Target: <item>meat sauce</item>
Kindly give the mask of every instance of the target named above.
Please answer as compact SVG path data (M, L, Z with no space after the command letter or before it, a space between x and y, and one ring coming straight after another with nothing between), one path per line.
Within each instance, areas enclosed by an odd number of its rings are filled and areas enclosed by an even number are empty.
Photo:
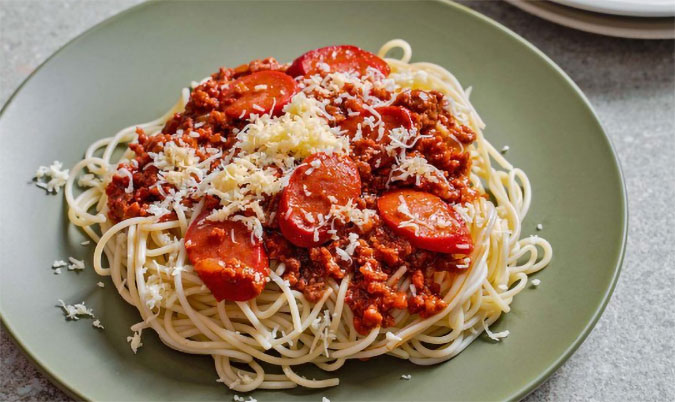
M442 272L455 273L468 266L468 254L450 254L431 251L397 232L381 218L382 210L362 225L336 222L330 240L322 234L320 244L296 245L285 236L279 226L279 214L264 224L263 242L254 248L258 254L285 264L284 279L313 302L321 299L329 277L340 283L347 275L351 278L345 301L353 312L355 329L363 335L376 326L393 326L395 310L405 309L422 317L432 316L446 307L435 279ZM194 150L195 157L202 161L209 157L206 147L229 151L236 141L235 134L246 125L247 105L241 106L241 100L251 88L237 88L233 83L242 82L241 78L268 71L285 73L288 66L269 58L233 68L222 68L207 81L194 88L185 109L168 120L160 134L149 136L141 129L137 129L138 141L129 145L135 156L130 162L120 164L117 169L126 169L133 179L133 190L129 193L130 175L115 173L106 189L109 218L115 222L139 216L149 216L150 205L177 189L169 183L159 184L159 172L150 155L161 152L169 140ZM470 154L464 149L475 140L476 134L469 128L459 123L448 110L444 96L436 91L407 90L398 94L389 107L401 109L392 112L418 133L420 138L407 151L407 157L422 157L442 173L444 180L415 177L393 182L390 178L398 160L385 149L388 142L365 130L359 139L352 138L349 155L360 177L360 194L352 200L357 208L377 211L379 198L391 190L406 189L427 193L450 205L467 203L479 196L469 183ZM358 112L366 116L370 108L361 90L348 82L343 88L351 97L338 103L334 96L312 93L317 100L328 100L325 110L333 117L328 124L333 127L347 127ZM278 210L283 192L265 200L263 207L269 215ZM404 268L403 278L409 279L409 287L399 288L399 282L389 285L390 277ZM395 94L379 87L371 90L370 95L382 100L391 100ZM383 69L380 58L376 64L371 53L359 67L364 72L368 66ZM237 278L237 269L228 266L228 273L236 280L244 280L243 273ZM185 198L181 201L187 208L195 205L200 199ZM218 200L208 195L206 208L218 205ZM243 116L226 113L234 104ZM267 272L259 263L263 260L256 259L256 272ZM349 258L337 251L353 248ZM203 234L212 240L223 233ZM315 68L315 64L304 61L303 68ZM168 213L161 220L175 219L175 214ZM194 250L195 244L189 244L194 255L204 254ZM221 161L215 160L211 166L214 170ZM294 76L304 71L296 66ZM320 69L311 74L327 74ZM346 135L354 136L348 128ZM225 295L217 298L231 300ZM467 243L472 241L466 232Z

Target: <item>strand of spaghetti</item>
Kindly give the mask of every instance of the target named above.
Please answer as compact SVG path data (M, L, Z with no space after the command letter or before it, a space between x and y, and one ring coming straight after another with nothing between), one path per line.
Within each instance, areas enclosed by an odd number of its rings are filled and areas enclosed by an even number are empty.
M282 344L286 342L287 338L302 334L311 324L318 315L321 309L325 302L332 293L332 289L328 288L324 292L322 296L317 302L312 309L309 315L301 322L299 327L297 327L294 321L294 331L286 336L278 339L272 345Z
M118 292L128 304L134 305L134 301L125 286L126 279L122 279L122 272L121 268L122 262L122 257L125 256L123 252L123 244L125 241L125 237L123 233L120 233L114 237L114 251L112 260L108 256L108 259L111 264L109 269L109 273Z
M276 314L283 305L285 300L282 295L278 295L272 304L268 305L267 309L260 310L256 303L253 304L253 308L255 315L261 319L266 319L271 317Z
M501 311L507 314L510 310L510 307L500 296L486 279L483 282L483 287L491 298L491 300L497 304Z
M403 50L403 54L399 62L408 63L412 56L412 50L410 46L407 41L400 39L394 39L387 42L383 45L381 47L377 54L379 57L384 58L389 51L395 48L400 48Z
M150 249L146 251L146 255L149 257L155 257L172 252L179 251L179 250L182 246L183 245L179 242L175 242L158 248L152 249Z
M203 333L206 336L212 340L216 340L218 337L213 332L209 330L207 326L203 325L202 321L197 318L199 315L192 307L183 291L182 280L182 276L179 272L183 269L184 251L184 247L178 255L182 255L176 263L176 268L174 272L178 272L180 274L174 274L174 285L178 299L185 313Z
M80 222L87 222L87 224L96 223L101 223L106 221L106 218L104 214L92 215L81 209L73 196L73 184L80 171L90 162L95 163L106 164L106 162L99 158L83 159L75 165L70 171L69 176L66 182L64 192L66 199L66 201L72 210L76 211L74 216L77 218L73 220L73 223L81 227L83 223L77 224ZM81 220L86 219L86 221Z
M159 333L167 336L160 336L161 340L178 346L181 350L199 354L216 354L220 356L225 356L235 358L241 361L246 362L252 360L251 356L237 349L232 343L225 341L210 342L202 341L195 341L181 337L176 331L171 322L172 312L164 315L164 322L162 327L163 331ZM194 327L198 330L200 328ZM202 333L200 329L200 334Z
M375 327L377 328L372 329L368 335L364 338L358 341L353 345L351 346L332 353L332 358L351 358L357 353L369 346L377 337L379 333L379 327Z
M260 334L260 338L262 341L261 346L266 350L270 349L273 345L268 341L271 337L270 331L259 321L257 317L246 302L236 302L236 303L248 319L249 321L256 329Z
M310 362L316 359L320 353L320 350L316 350L298 358L292 358L292 359L274 356L265 353L244 343L238 341L235 336L232 335L222 328L218 327L215 323L206 321L212 330L243 352L251 356L252 357L270 364L279 365L298 365Z
M105 232L97 244L94 252L93 261L94 268L99 275L104 276L109 276L109 268L103 268L101 259L104 247L111 238L114 235L118 233L123 229L139 223L148 221L148 218L142 217L131 218L116 224Z
M126 286L134 302L134 305L138 306L141 300L141 296L137 290L135 281L136 265L136 254L137 238L136 234L137 230L137 225L130 225L127 230L127 243L126 254L127 258L126 263Z
M335 371L342 367L346 361L347 360L343 358L341 359L337 359L332 363L326 363L314 362L315 365L321 369L328 372Z
M290 289L286 284L282 278L275 273L271 271L270 274L270 279L280 287L287 299L288 303L291 313L295 330L298 333L302 332L302 327L300 317L294 297Z
M253 360L246 363L255 371L255 376L252 380L248 375L244 378L249 378L251 381L236 381L237 378L241 379L241 377L233 372L231 364L226 364L222 366L228 378L235 378L235 381L230 385L229 383L230 388L240 392L247 392L251 391L261 385L264 380L264 371L262 367L257 363Z
M330 326L330 332L336 333L338 327L340 323L344 306L344 302L345 298L352 275L346 274L341 281L337 294L335 307L332 314L333 319Z
M288 365L282 365L282 369L288 378L299 385L303 386L307 388L322 388L331 387L339 385L339 378L334 378L322 380L309 380L296 374Z

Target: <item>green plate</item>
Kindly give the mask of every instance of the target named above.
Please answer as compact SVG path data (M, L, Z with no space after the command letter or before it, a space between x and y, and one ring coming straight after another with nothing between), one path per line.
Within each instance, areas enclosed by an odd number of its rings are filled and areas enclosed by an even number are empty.
M108 278L101 290L90 262L93 246L80 246L84 236L68 224L63 196L47 196L30 181L37 167L57 159L72 167L89 144L126 126L156 118L174 104L182 87L213 72L221 65L235 65L270 55L287 62L306 50L331 44L353 44L375 51L386 41L400 36L412 43L414 60L436 62L452 70L465 86L473 86L472 101L488 125L486 135L498 149L509 144L508 159L528 173L534 190L533 206L524 224L524 234L534 234L538 222L555 250L552 265L535 276L543 281L537 289L529 287L512 303L513 311L497 323L496 330L510 329L511 336L496 344L482 336L455 359L429 368L387 357L349 363L338 372L342 385L328 390L257 391L252 395L259 400L361 400L504 400L521 398L547 378L583 341L601 314L618 277L626 235L626 200L619 167L612 148L586 98L566 75L540 51L497 23L455 4L443 2L274 2L165 2L140 5L97 26L61 49L21 86L0 115L1 223L1 256L0 307L4 324L25 352L57 384L77 398L97 400L231 400L231 392L217 380L211 358L181 354L164 346L154 334L146 331L138 356L132 353L125 339L139 315L118 297ZM87 301L107 328L103 331L92 329L90 320L67 322L54 304L61 298L70 303ZM52 275L51 262L70 256L87 259L89 267L85 272ZM401 374L412 374L411 381L400 381Z

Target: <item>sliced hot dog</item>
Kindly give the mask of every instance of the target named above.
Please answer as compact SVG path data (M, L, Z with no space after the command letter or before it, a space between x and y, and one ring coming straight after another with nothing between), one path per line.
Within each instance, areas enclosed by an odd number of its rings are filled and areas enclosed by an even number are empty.
M208 212L203 212L189 227L185 237L185 245L188 257L198 275L213 294L217 300L245 301L253 298L260 294L265 285L268 274L268 259L261 241L254 239L253 244L251 233L243 223L231 221L215 222L207 220Z
M351 200L359 196L361 192L361 182L357 167L353 161L347 156L335 154L317 153L306 158L300 166L294 171L281 195L278 213L278 221L282 234L291 242L297 246L304 247L312 247L323 243L329 239L328 231L331 227L326 221L332 204L345 205Z
M263 115L268 113L277 114L281 112L284 105L286 105L297 91L297 84L289 75L276 71L260 71L242 77L233 82L225 98L231 97L236 100L225 108L225 112L229 117L234 119L247 117L251 114Z
M350 72L365 75L369 67L373 68L381 72L384 76L388 76L390 72L390 68L386 62L374 54L351 45L343 45L339 46L330 46L317 49L307 52L296 59L288 69L286 73L294 77L305 75L310 75L317 74L321 72Z
M432 194L414 190L404 189L389 192L381 196L378 200L378 212L385 223L397 234L405 238L414 246L419 248L442 253L463 254L469 254L473 249L473 242L466 224L454 209L440 198Z
M413 127L412 117L408 109L397 106L384 106L373 109L379 114L379 118L369 111L365 110L358 115L350 117L343 121L340 125L342 130L346 130L349 136L353 138L358 131L360 125L362 138L364 138L376 140L381 137L380 142L387 144L390 142L388 134L392 129L402 127L409 130ZM366 118L372 116L375 118L375 128L372 128L368 125L363 123ZM382 120L383 131L380 134L380 126L376 124Z

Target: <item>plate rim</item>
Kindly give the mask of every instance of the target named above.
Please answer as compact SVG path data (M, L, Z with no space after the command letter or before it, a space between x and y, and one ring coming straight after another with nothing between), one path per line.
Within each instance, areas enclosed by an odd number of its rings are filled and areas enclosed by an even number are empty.
M607 306L617 284L623 265L626 250L628 231L628 220L629 216L626 183L621 164L614 146L603 125L585 94L560 66L534 45L518 34L499 22L468 7L450 0L432 0L445 6L454 8L495 28L514 39L545 61L571 88L596 122L611 154L613 163L620 182L621 196L620 200L621 238L616 260L612 267L613 273L609 285L603 293L601 302L595 309L592 316L570 345L540 373L532 378L516 393L508 397L508 400L521 400L535 390L555 372L583 343L597 323ZM92 26L66 42L39 64L14 90L0 110L0 120L24 86L28 82L53 58L85 36L97 31L109 24L139 9L159 4L162 0L148 0L121 11ZM91 400L76 389L72 388L40 360L19 337L6 317L0 303L0 322L6 334L38 371L44 375L58 388L73 399L80 400Z
M553 23L576 30L610 37L647 40L664 40L675 39L675 29L656 28L650 29L638 29L635 24L663 24L665 19L673 21L674 17L655 17L647 18L632 16L604 14L575 7L555 1L511 0L503 0L509 4L529 14ZM609 25L612 21L614 26Z
M550 0L556 3L566 6L588 11L613 15L646 18L672 17L675 16L675 4L672 3L652 4L648 10L640 9L639 5L643 3L634 0L630 2L619 2L607 0L596 1L592 2L587 0ZM593 3L600 3L602 4L596 5Z

